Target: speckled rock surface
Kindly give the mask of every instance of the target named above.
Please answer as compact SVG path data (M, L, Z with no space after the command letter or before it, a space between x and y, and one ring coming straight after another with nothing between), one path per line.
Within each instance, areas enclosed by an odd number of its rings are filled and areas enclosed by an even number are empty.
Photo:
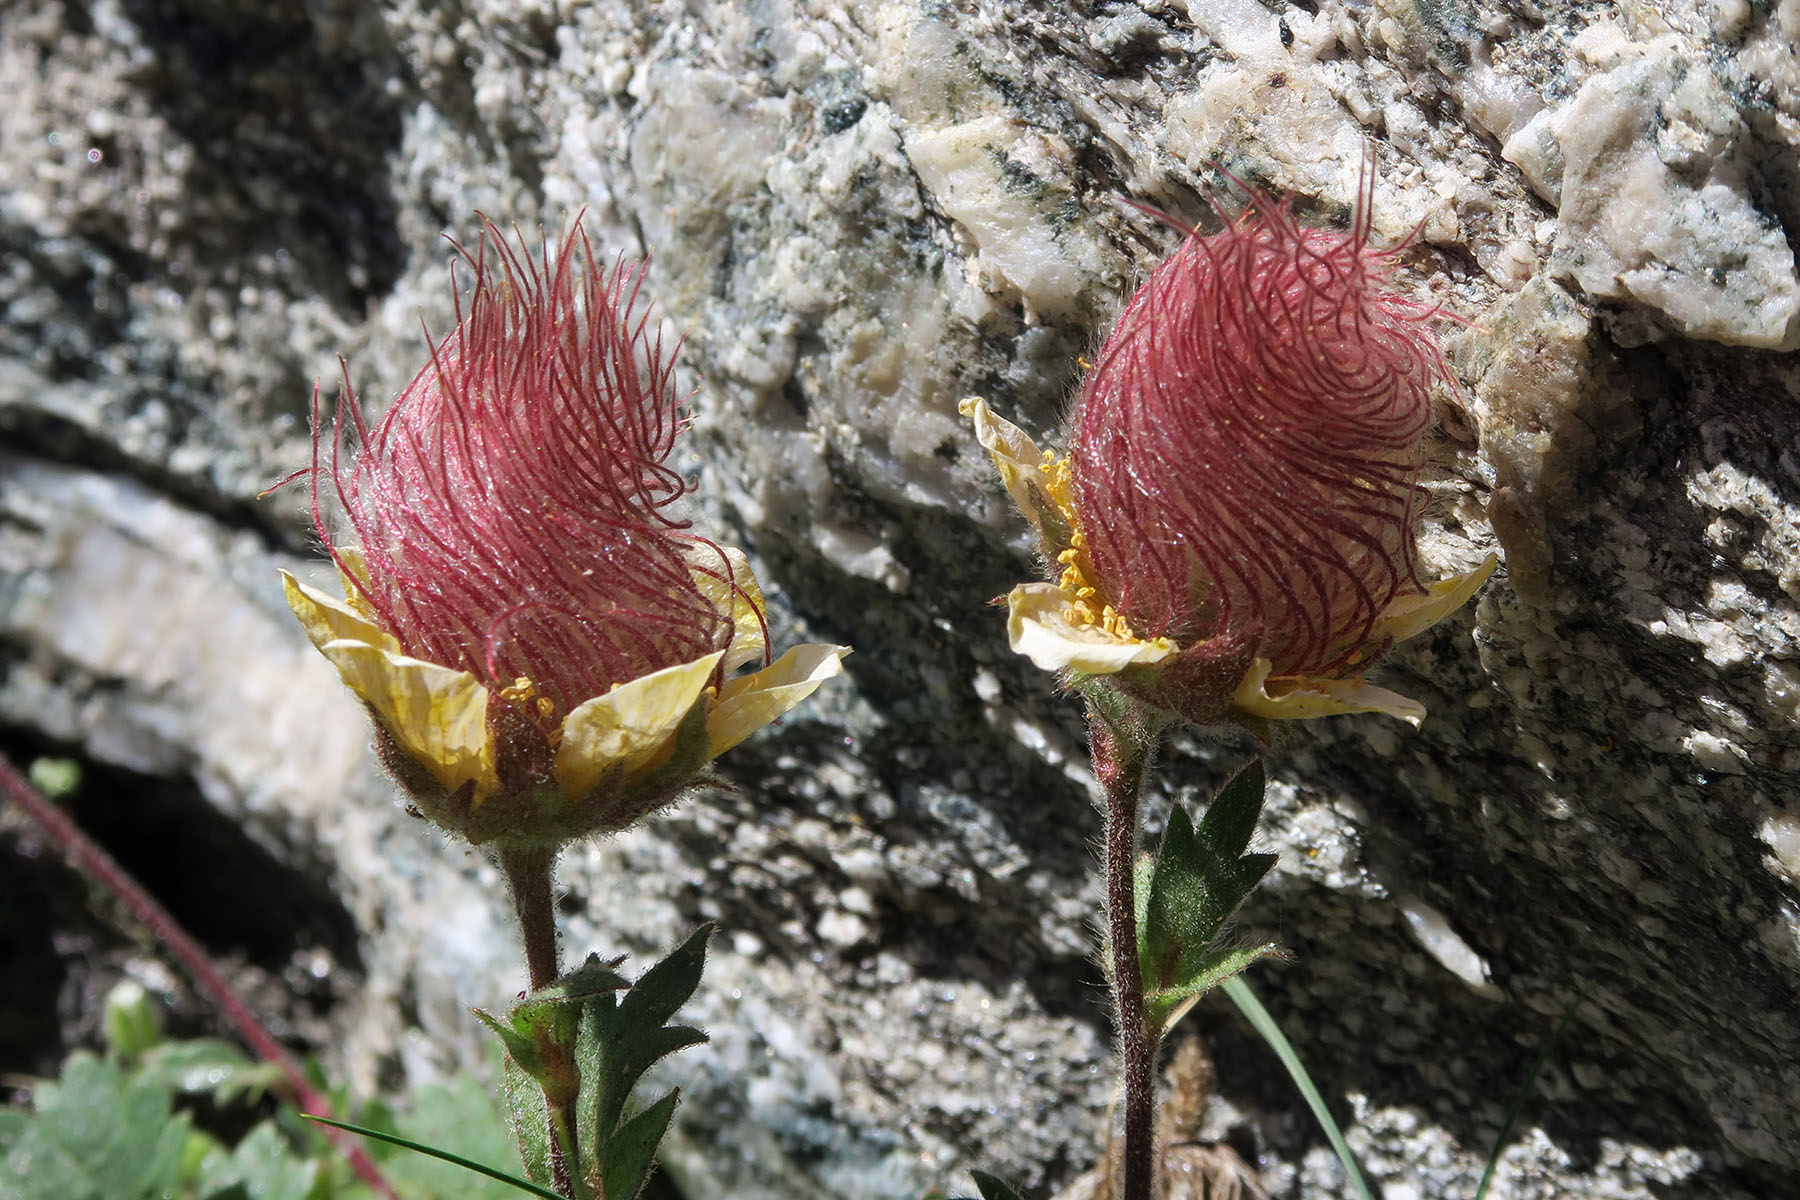
M328 1057L363 1088L482 1061L468 1009L516 990L515 948L490 868L407 818L373 770L360 713L283 613L274 567L315 562L298 498L256 493L304 460L310 385L343 355L372 403L404 383L450 310L445 233L468 236L476 209L529 230L585 214L602 245L653 256L651 287L684 348L699 423L689 444L706 520L753 555L780 633L854 642L847 678L723 764L736 788L567 860L569 944L648 954L705 917L724 928L695 1012L714 1042L668 1064L688 1090L668 1168L690 1196L912 1198L978 1164L1048 1189L1073 1182L1098 1156L1109 1084L1104 1004L1088 961L1090 810L1078 712L1006 645L989 599L1032 572L1022 528L954 410L965 394L1050 437L1084 353L1174 235L1119 200L1135 199L1207 228L1240 199L1220 171L1292 195L1309 221L1345 221L1365 144L1376 145L1375 236L1409 244L1396 281L1467 320L1444 335L1460 384L1435 451L1425 557L1444 573L1500 548L1508 569L1469 612L1391 659L1385 681L1433 709L1422 733L1363 717L1300 728L1278 752L1267 840L1282 862L1244 921L1296 954L1255 974L1390 1200L1469 1194L1520 1079L1568 1005L1582 1002L1503 1158L1495 1196L1776 1197L1800 1193L1800 376L1799 4L1341 3L874 4L311 0L268 10L238 0L42 0L0 12L0 739L11 753L70 752L121 777L183 787L354 924L351 946L299 930L290 949L317 974L341 973ZM1224 1005L1198 1012L1220 1079L1197 1130L1237 1147L1276 1197L1343 1195L1330 1155L1270 1056ZM1172 748L1150 809L1203 796L1250 748L1189 737Z

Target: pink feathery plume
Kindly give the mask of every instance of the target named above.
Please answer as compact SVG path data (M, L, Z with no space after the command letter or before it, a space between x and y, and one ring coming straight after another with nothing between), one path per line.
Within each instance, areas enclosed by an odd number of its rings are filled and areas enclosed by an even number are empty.
M473 277L465 309L459 293L456 328L433 346L428 362L371 430L362 423L346 372L328 468L321 468L315 432L313 503L320 534L332 544L319 503L320 474L326 474L360 546L363 573L331 551L367 605L410 656L470 671L494 689L526 676L563 711L619 683L729 647L734 625L695 585L695 569L737 586L723 552L688 530L675 508L687 485L667 461L684 423L671 354L646 333L647 315L633 315L643 276L642 263L599 269L579 224L552 254L515 250L485 217L477 249L455 248ZM355 425L358 448L348 464L342 448L346 409Z
M1418 590L1415 550L1422 438L1433 422L1431 384L1449 374L1428 323L1437 312L1386 289L1393 254L1369 247L1369 175L1349 232L1306 229L1284 205L1253 191L1251 211L1212 236L1191 235L1132 297L1084 384L1074 420L1071 451L1074 499L1098 586L1140 637L1168 636L1182 643L1256 631L1275 675L1330 674L1360 660L1381 610L1400 594Z

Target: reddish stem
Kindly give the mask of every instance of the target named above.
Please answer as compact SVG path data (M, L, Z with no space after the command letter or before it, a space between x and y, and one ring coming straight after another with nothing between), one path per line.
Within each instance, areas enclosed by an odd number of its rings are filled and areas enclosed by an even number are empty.
M554 983L560 972L553 892L554 866L559 850L536 845L509 845L502 843L496 856L511 890L526 952L530 990L535 991ZM575 1156L575 1099L558 1100L546 1089L545 1100L549 1131L549 1162L554 1190L565 1196L575 1196L570 1160Z
M82 874L118 899L186 971L258 1057L280 1070L292 1095L292 1103L302 1113L333 1117L330 1102L309 1083L300 1066L229 984L205 951L157 901L102 848L86 836L67 814L40 795L5 757L0 754L0 789L20 806ZM400 1200L360 1143L347 1132L323 1126L319 1130L339 1149L357 1176L384 1200Z
M1153 1066L1156 1042L1147 1022L1139 957L1135 889L1135 871L1138 843L1138 801L1154 734L1127 720L1115 723L1090 704L1090 745L1093 764L1104 794L1104 869L1107 887L1107 938L1116 1011L1124 1125L1121 1200L1151 1200L1154 1160L1154 1091Z

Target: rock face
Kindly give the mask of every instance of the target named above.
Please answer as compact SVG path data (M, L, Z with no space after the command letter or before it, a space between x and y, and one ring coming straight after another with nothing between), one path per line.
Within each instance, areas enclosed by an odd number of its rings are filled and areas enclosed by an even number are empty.
M257 493L306 460L310 387L345 353L360 391L379 404L424 361L419 325L449 325L448 235L470 236L477 210L530 231L584 216L601 245L652 258L651 289L685 345L704 518L753 554L780 634L854 643L848 678L722 764L736 788L566 860L569 946L654 953L704 917L724 928L695 1013L714 1041L668 1065L687 1090L668 1170L690 1196L912 1198L975 1165L1054 1188L1093 1164L1110 1091L1105 1009L1089 954L1091 814L1078 708L1007 648L990 598L1035 572L1017 519L955 409L971 393L1050 441L1083 352L1176 236L1125 198L1208 228L1242 200L1224 173L1284 193L1310 221L1345 221L1366 144L1376 146L1375 236L1411 242L1396 281L1464 320L1444 333L1462 390L1445 400L1425 549L1430 575L1465 569L1497 545L1508 567L1472 610L1385 664L1387 682L1432 708L1423 731L1351 717L1298 728L1276 752L1268 843L1282 859L1244 924L1296 953L1254 976L1389 1197L1468 1194L1524 1073L1569 1005L1579 1004L1501 1163L1499 1196L1759 1197L1800 1193L1800 373L1799 4L1518 5L1147 0L1089 6L649 2L50 0L0 10L0 740L11 753L72 752L121 784L109 803L221 812L358 938L296 930L292 954L342 978L327 1056L363 1088L484 1061L468 1008L514 992L522 974L492 869L407 818L374 769L361 714L282 609L275 566L322 573L299 499ZM1215 1002L1196 1015L1220 1068L1203 1133L1246 1152L1275 1196L1343 1193L1301 1102L1233 1012ZM1188 737L1165 758L1151 807L1199 798L1252 748Z

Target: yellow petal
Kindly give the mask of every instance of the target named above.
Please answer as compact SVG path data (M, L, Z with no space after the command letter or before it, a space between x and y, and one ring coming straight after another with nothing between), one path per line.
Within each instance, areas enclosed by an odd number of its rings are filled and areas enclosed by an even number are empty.
M366 588L369 583L369 574L362 551L357 546L334 546L347 605L358 614L371 621L376 621L375 615L365 599L363 593L356 585L359 581Z
M475 781L477 802L499 786L488 744L486 720L487 690L472 674L400 654L397 650L360 640L336 640L319 647L322 653L335 664L348 687L369 705L398 748L431 771L445 788L452 791L470 781Z
M565 718L553 770L566 796L577 800L593 789L607 774L616 770L628 775L649 765L664 750L701 694L725 652L717 651L694 661L657 671L619 685L577 706Z
M728 674L743 665L762 657L766 644L764 625L765 600L744 552L729 546L714 547L702 544L689 550L688 561L696 587L721 613L730 617L734 625L733 639L722 668Z
M1248 713L1269 719L1288 720L1367 712L1383 713L1419 726L1427 711L1416 701L1356 679L1338 679L1291 676L1270 678L1271 661L1258 657L1234 695L1232 705Z
M337 557L334 561L342 564L340 568L340 576L344 576L348 588L348 575L354 575L356 579L367 585L369 578L368 571L363 553L358 546L348 545L344 546L332 545Z
M287 570L281 570L285 593L288 603L315 646L321 648L332 641L345 640L373 645L396 654L400 653L399 643L370 619L347 604L299 582Z
M825 680L841 673L841 657L850 652L849 647L817 644L794 646L773 664L749 676L731 680L721 690L718 701L707 717L709 756L715 757L740 743L751 734L785 714L811 695Z
M1023 430L992 413L983 398L971 397L960 402L959 411L971 419L979 442L988 451L1004 485L1019 509L1042 534L1044 524L1039 510L1051 492L1043 473L1044 456L1035 443Z
M1385 635L1395 642L1403 641L1423 632L1465 604L1496 569L1499 559L1491 553L1479 567L1467 573L1442 580L1432 585L1426 592L1402 597L1389 604L1378 619L1375 629L1376 635Z
M1078 618L1077 598L1056 585L1041 582L1017 585L1008 595L1010 647L1046 671L1069 669L1085 675L1112 675L1130 666L1155 664L1177 651L1177 645L1167 638L1144 640L1120 635Z

